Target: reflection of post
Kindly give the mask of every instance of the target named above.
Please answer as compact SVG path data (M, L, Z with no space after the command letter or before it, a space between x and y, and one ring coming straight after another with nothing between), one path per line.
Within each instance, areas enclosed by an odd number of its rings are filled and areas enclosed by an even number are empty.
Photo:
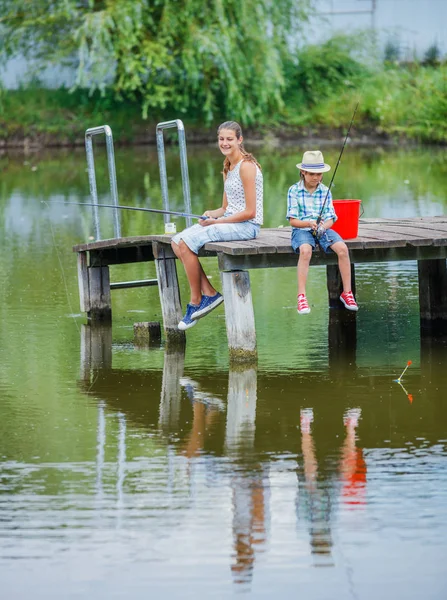
M103 495L102 475L103 473L106 434L105 425L105 412L104 403L100 402L98 405L98 415L97 438L96 472L96 493L99 500L101 500Z
M125 477L126 463L126 416L120 412L118 414L119 426L118 449L117 472L117 482L116 486L117 490L117 513L118 521L117 526L121 526L121 511L123 507L123 486Z
M354 313L347 311L329 310L328 337L328 346L329 364L330 368L334 367L338 370L344 366L350 369L356 364L357 326L357 321Z
M179 380L183 376L185 355L184 351L179 351L175 352L165 351L164 360L161 396L160 401L159 424L161 428L166 428L177 425L179 421L181 398L181 388Z
M111 325L97 325L90 324L81 326L81 363L80 378L84 381L90 381L91 371L100 369L111 368L112 364L112 329Z
M435 403L437 413L436 417L441 424L444 419L442 409L445 399L445 391L447 387L447 372L444 366L447 361L447 337L439 337L421 336L420 343L420 367L421 371L420 375L422 379L431 382L430 391L430 397ZM410 392L413 390L409 387Z
M268 480L261 465L257 463L244 466L239 464L231 481L231 485L233 492L233 523L234 557L231 568L236 584L248 584L252 578L255 559L255 546L265 544L266 534L266 490L268 486ZM226 446L229 452L236 454L238 450L242 448L246 450L254 445L257 392L257 376L256 369L252 366L244 368L240 366L232 369L229 374L228 400L226 434Z
M252 366L245 368L241 365L240 367L234 366L229 373L228 403L227 412L226 437L226 445L229 450L235 449L242 444L252 446L254 441L257 393L257 375L256 368Z

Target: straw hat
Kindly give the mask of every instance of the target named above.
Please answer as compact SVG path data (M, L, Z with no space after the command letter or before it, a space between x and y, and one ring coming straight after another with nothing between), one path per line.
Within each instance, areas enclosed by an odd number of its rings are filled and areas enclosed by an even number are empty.
M296 165L297 168L306 171L313 173L323 173L328 171L332 168L324 162L323 154L319 151L308 151L304 152L302 162Z

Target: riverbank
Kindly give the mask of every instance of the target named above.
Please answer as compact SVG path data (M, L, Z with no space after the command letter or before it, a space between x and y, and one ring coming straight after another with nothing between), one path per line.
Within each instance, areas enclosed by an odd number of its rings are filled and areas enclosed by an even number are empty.
M317 127L313 128L303 127L277 127L263 131L261 135L256 131L247 128L244 132L249 141L248 146L259 145L265 145L275 147L298 144L302 142L311 142L319 146L338 144L344 137L347 131L340 128ZM33 152L53 148L76 148L85 146L84 131L76 132L73 136L36 132L31 129L18 132L8 137L0 138L0 154L9 151L26 152ZM350 139L351 143L364 146L387 145L416 145L414 140L399 137L394 138L369 128L358 128L352 127ZM122 139L111 124L115 146L156 146L156 122L150 124L144 123L143 132L136 130L132 136L127 133ZM206 145L216 143L216 130L200 128L185 124L187 144ZM114 123L109 120L98 122L92 122L92 126ZM174 141L173 135L169 137L167 143ZM102 143L99 137L97 143Z
M338 143L343 138L357 102L359 106L352 129L352 142L368 145L382 145L447 144L447 123L445 117L445 94L443 78L447 73L445 66L438 69L418 69L413 70L389 69L378 73L359 89L348 86L316 102L299 98L300 88L295 86L281 112L271 116L266 115L264 122L248 126L242 121L244 132L250 143L270 143L274 146L312 140L317 144ZM156 145L156 123L179 118L185 123L188 144L206 144L215 142L217 125L229 115L218 117L204 126L202 117L170 108L157 112L151 111L147 120L142 118L141 107L137 100L131 101L118 100L112 95L89 94L84 90L70 91L63 88L53 90L34 88L15 90L0 90L0 150L16 149L25 151L56 147L83 147L85 130L91 127L107 124L112 127L115 145ZM165 141L176 140L175 131L165 131Z

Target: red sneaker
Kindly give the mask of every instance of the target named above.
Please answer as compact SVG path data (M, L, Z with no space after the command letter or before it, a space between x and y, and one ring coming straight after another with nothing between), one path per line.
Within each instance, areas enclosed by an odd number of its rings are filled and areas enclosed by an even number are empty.
M297 312L300 314L308 314L312 311L311 310L309 306L305 295L304 294L300 294L298 295L298 299Z
M343 292L340 297L341 302L342 302L347 309L351 311L358 311L359 308L351 291L347 292Z

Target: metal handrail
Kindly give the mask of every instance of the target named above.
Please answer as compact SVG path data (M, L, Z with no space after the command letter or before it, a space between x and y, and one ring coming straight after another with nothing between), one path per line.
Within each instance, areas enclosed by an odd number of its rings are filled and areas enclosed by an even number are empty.
M161 190L162 194L163 206L165 210L169 211L169 202L168 187L163 132L166 129L176 127L178 131L178 140L179 146L182 181L184 204L184 211L191 214L191 202L186 147L185 129L183 123L180 119L158 123L156 130L157 149L159 165ZM186 222L188 227L192 225L192 219L186 216ZM165 214L164 219L165 223L169 222L169 216Z
M87 129L85 133L85 141L87 160L90 191L93 207L93 217L96 241L101 240L98 206L98 199L95 170L92 138L94 135L105 134L109 177L110 190L113 204L116 206L119 205L114 152L112 130L108 125L104 125ZM121 230L119 210L114 210L114 230L115 238L121 238Z

